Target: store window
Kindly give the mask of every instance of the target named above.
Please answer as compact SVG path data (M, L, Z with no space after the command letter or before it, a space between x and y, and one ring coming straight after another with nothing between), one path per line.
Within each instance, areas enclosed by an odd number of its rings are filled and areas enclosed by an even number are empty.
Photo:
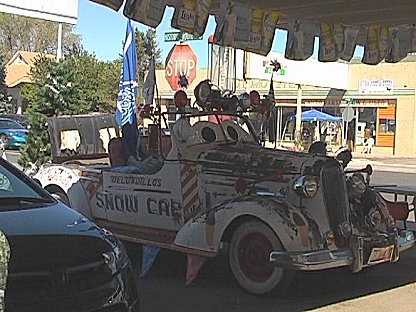
M387 119L379 119L380 127L379 132L382 134L395 134L396 128L396 124L395 119L389 119L385 118Z

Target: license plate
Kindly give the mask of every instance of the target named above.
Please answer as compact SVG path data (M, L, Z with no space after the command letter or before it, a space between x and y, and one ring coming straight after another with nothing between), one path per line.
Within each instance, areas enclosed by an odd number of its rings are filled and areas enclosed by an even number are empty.
M384 247L376 247L372 249L368 262L368 264L375 264L390 261L392 257L394 249L394 245L390 246Z

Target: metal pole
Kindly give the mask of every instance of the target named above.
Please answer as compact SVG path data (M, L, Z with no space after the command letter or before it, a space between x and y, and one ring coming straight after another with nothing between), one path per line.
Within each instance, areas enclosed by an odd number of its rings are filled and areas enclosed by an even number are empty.
M295 136L295 140L299 142L301 139L301 123L302 103L302 89L300 84L298 84L297 97L296 116L296 125L295 132L296 130Z
M57 49L56 56L58 62L61 59L62 55L62 23L59 23L58 26L58 36Z

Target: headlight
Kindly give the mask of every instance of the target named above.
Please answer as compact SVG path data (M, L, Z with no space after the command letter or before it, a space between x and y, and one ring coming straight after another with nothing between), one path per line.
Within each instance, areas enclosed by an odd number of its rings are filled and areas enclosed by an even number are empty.
M301 194L308 198L314 197L315 196L318 189L318 181L317 177L313 176L301 176L301 177L297 179L294 185L294 187L295 191L299 194Z
M128 262L128 257L123 245L112 233L104 229L104 235L109 241L112 247L112 251L104 252L103 255L104 263L107 265L112 274L117 273L125 264L127 260Z

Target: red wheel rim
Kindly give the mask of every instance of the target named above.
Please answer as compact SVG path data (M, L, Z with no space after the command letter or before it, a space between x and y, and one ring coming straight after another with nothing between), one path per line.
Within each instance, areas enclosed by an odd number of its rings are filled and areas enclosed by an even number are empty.
M254 232L248 234L241 239L238 248L238 258L240 266L245 276L255 282L263 282L268 279L273 272L274 268L269 259L270 253L273 249L271 244L267 237L261 233Z

